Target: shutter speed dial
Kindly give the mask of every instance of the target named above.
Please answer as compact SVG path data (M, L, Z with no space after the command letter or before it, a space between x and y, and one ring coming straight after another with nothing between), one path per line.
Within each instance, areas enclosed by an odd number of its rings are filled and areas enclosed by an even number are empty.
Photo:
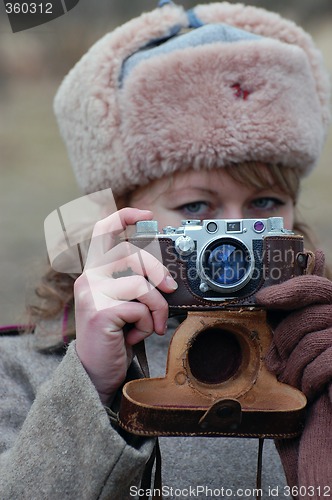
M195 243L193 239L191 237L187 236L179 236L175 241L175 248L178 253L185 256L190 254L194 251L195 247Z

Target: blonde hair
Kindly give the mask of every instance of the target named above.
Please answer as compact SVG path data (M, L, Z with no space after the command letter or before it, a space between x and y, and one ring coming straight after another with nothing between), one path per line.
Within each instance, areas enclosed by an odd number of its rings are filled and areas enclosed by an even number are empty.
M261 189L273 187L290 196L293 201L295 209L295 215L293 232L304 235L305 249L313 251L317 248L318 241L314 232L301 218L296 207L300 192L300 171L293 168L275 165L263 165L256 162L249 162L244 164L231 167L226 167L227 174L233 179L238 182Z
M247 162L242 164L232 165L219 170L221 172L226 171L231 178L240 183L262 189L273 187L290 196L293 201L295 207L299 196L300 180L300 173L297 169L276 165L265 165L255 162ZM38 300L38 304L30 305L28 309L31 320L35 322L41 319L51 319L56 317L67 307L73 307L73 285L75 280L75 276L58 273L49 267L35 291ZM301 220L295 208L295 213L294 231L304 236L305 246L308 250L314 250L317 246L317 240L312 230ZM118 209L129 206L131 201L132 193L129 193L116 200ZM327 269L326 276L331 278L331 272ZM172 183L171 175L168 182ZM73 332L65 332L69 335Z

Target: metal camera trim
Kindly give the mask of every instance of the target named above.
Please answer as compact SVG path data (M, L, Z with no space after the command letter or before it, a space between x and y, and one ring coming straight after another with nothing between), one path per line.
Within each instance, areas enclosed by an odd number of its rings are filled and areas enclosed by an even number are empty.
M208 285L210 289L222 293L226 293L239 290L245 286L250 280L253 274L255 267L255 260L254 255L252 249L245 244L243 240L236 238L232 236L220 236L213 239L209 240L200 251L197 260L196 266L197 272L201 279L201 285ZM209 246L214 244L217 242L223 240L230 241L234 241L237 245L237 247L245 248L248 253L250 260L249 267L242 279L241 279L234 284L226 285L222 285L218 284L211 279L207 276L204 270L203 260L205 255L205 252Z
M272 217L265 219L261 218L245 219L192 219L182 220L182 225L178 227L167 226L159 233L157 221L139 221L136 225L136 232L132 240L137 246L142 247L142 242L151 240L155 238L160 241L161 257L165 265L174 272L179 285L178 290L166 298L171 308L177 308L208 307L211 302L216 307L227 305L229 300L250 304L255 302L255 292L264 285L266 280L273 282L272 277L263 273L269 272L269 256L264 252L270 252L270 246L280 251L284 245L283 240L287 241L287 246L296 247L303 251L303 237L299 245L295 244L295 240L302 238L284 227L282 217ZM232 257L230 253L229 266L224 275L233 271L233 276L238 277L235 273L236 267L245 273L232 283L230 277L225 283L219 282L217 278L222 267L218 265L217 259L208 261L207 253L212 244L214 248L227 241L231 245L235 245ZM291 259L286 266L280 261L280 273L285 268L286 275L292 274L294 263ZM244 259L238 262L230 259L239 255L234 252L243 252ZM256 226L257 222L263 226L260 231ZM245 264L240 268L241 262Z

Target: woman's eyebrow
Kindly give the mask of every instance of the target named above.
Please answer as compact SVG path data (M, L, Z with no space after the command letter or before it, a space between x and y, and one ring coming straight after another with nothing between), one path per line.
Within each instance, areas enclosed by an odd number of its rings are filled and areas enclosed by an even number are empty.
M199 194L212 195L216 195L218 191L208 188L204 188L200 186L191 186L189 187L184 187L182 188L180 187L169 190L163 193L163 196L170 197L179 196L179 192L184 195L188 195L192 194L195 195Z

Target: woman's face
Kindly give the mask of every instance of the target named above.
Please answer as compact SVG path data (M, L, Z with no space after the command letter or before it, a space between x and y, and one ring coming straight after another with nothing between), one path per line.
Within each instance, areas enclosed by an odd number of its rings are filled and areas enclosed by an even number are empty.
M278 188L270 187L263 189L243 184L233 180L225 170L214 170L178 172L170 178L164 178L154 181L147 186L138 189L130 196L130 206L142 209L150 209L153 213L154 219L158 221L160 230L166 226L180 226L183 219L231 219L254 218L266 218L274 216L283 217L285 228L292 229L294 221L294 203L290 195L281 192Z

